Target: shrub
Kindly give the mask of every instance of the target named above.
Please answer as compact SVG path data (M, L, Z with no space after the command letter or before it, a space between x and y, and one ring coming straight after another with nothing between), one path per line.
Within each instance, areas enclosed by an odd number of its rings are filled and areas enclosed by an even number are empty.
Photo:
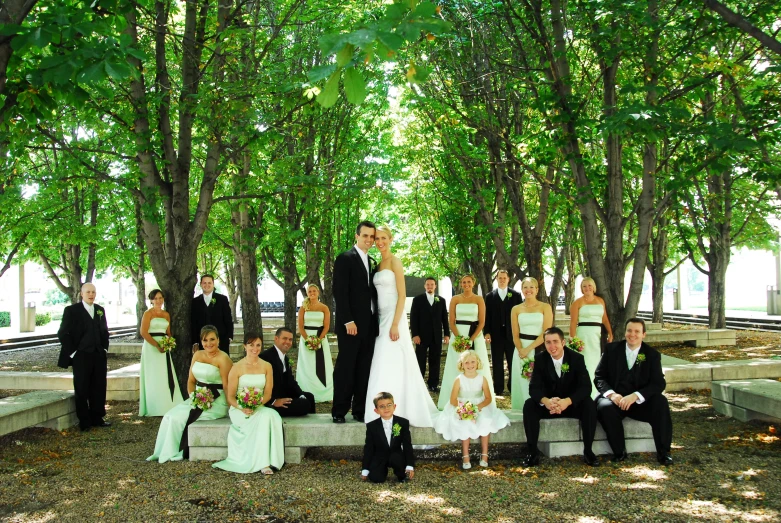
M0 328L4 327L8 327L11 325L10 318L10 312L6 311L0 311Z
M47 312L48 313L40 313L36 314L35 323L36 326L42 326L48 324L51 320L51 314Z

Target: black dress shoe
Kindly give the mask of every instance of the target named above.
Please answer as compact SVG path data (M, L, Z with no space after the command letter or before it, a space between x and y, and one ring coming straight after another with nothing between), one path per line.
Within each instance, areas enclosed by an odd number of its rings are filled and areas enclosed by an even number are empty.
M357 415L353 414L353 416L352 416L354 420L363 423L364 421L364 416L362 415Z
M338 423L342 424L346 422L345 418L342 416L333 416L332 419L333 423Z
M598 467L602 464L600 460L593 452L591 453L584 454L583 459L584 463L592 467Z
M661 453L657 455L657 460L660 465L671 465L673 464L673 460L672 456L668 453Z
M92 426L97 427L110 427L111 425L111 423L103 420L100 420L100 421L92 423Z
M616 454L612 457L611 461L615 463L618 463L626 461L628 459L628 455L626 451L625 449L621 454Z
M523 467L531 467L539 465L540 461L540 452L531 452L522 459L521 463Z

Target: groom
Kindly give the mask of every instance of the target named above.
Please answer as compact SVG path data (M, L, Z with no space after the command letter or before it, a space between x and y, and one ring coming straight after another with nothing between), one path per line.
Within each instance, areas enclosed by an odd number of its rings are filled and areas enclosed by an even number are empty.
M345 423L345 416L352 406L353 419L363 422L368 382L376 337L379 332L376 301L376 292L372 280L374 272L373 262L368 256L368 251L374 243L375 225L368 221L363 221L356 227L355 246L337 257L334 266L333 290L336 309L336 331L339 349L333 372L334 393L332 411L332 419L334 423Z

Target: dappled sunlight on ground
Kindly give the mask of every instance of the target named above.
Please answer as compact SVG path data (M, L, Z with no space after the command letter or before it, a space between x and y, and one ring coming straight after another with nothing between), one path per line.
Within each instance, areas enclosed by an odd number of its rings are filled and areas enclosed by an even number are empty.
M667 480L668 477L664 470L658 469L652 469L643 465L627 468L622 468L621 470L636 477L636 478L651 481L658 481Z
M684 412L696 409L708 409L712 406L710 402L702 401L706 398L701 395L696 397L691 394L683 392L664 392L667 398L672 412Z
M754 522L777 521L779 514L775 511L756 510L746 511L730 508L716 501L696 500L680 500L678 501L666 501L662 502L660 507L663 512L680 515L689 518L693 518L707 520L740 520Z
M572 481L590 485L599 483L599 479L595 477L587 475L583 476L585 477L571 478L569 479Z

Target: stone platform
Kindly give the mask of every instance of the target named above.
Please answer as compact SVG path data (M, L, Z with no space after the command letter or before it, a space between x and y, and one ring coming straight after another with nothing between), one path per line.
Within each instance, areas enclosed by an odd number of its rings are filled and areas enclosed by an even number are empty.
M781 360L763 358L758 359L695 363L667 365L663 362L663 369L667 384L666 391L670 392L688 389L711 389L711 382L725 380L743 380L773 378L773 379L781 377Z
M287 463L300 463L308 447L349 446L364 446L366 432L365 424L350 419L344 424L333 424L330 414L316 414L297 418L282 418L285 437L285 458ZM218 461L227 457L227 438L231 420L224 418L219 420L197 421L189 427L190 460ZM583 454L582 435L579 422L573 419L564 418L556 420L542 420L540 433L539 448L548 458ZM628 452L655 452L651 429L647 423L625 419L624 424ZM526 443L521 411L504 411L511 421L511 425L491 435L491 443ZM455 445L459 444L445 440L431 428L411 427L412 440L415 445ZM598 424L593 450L597 454L612 454L604 432Z
M0 399L0 436L26 428L36 426L51 428L57 430L63 430L78 424L74 394L66 391L37 391Z
M0 375L0 389L17 390L36 390L40 391L49 390L69 391L73 389L73 376L71 372L2 371ZM140 363L107 372L107 401L128 401L139 400L139 381Z
M714 381L712 385L712 401L714 409L718 412L745 422L753 419L776 422L781 422L781 381L770 379L748 379L746 380L732 380Z

